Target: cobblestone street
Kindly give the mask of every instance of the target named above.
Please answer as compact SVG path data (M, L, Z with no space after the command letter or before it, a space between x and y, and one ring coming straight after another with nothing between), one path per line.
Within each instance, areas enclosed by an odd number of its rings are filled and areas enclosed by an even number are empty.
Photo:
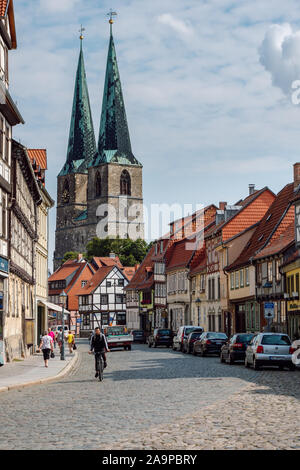
M2 432L0 449L203 449L246 449L250 448L267 449L300 449L300 372L269 370L255 371L240 365L229 366L221 363L217 357L200 358L175 352L163 348L151 349L143 345L134 345L132 351L114 351L108 355L108 367L105 371L105 379L102 384L94 378L94 358L88 355L88 343L82 340L79 344L80 359L77 368L69 376L56 382L0 394L0 416Z

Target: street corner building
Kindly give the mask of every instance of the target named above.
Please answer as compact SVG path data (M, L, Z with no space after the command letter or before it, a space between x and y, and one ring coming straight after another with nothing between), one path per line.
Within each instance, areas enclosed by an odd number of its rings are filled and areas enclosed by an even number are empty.
M45 172L47 168L47 155L45 149L28 149L14 140L12 135L14 126L25 123L9 92L9 52L17 48L16 29L13 0L0 0L0 149L0 366L17 358L22 358L34 352L42 330L47 327L48 313L45 304L48 293L47 277L48 271L48 211L54 204L45 187Z
M142 165L133 155L124 101L113 36L111 28L109 43L98 144L96 142L90 104L83 54L83 36L80 37L81 43L76 79L66 162L58 176L57 189L57 211L54 271L60 266L66 251L84 252L88 241L97 236L100 238L115 237L136 239L144 237L143 194L142 179Z

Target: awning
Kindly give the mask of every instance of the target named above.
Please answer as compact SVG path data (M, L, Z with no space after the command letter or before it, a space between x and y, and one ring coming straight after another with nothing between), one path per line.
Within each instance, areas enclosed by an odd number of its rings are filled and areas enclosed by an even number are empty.
M44 304L50 310L57 312L62 313L62 307L52 303L40 300L40 302ZM70 314L70 312L68 310L64 309L64 314Z

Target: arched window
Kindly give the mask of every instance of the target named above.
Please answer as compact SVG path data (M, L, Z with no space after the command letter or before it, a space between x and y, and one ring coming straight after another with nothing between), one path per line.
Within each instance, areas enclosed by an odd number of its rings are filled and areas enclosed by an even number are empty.
M66 204L69 203L70 199L70 191L69 184L68 180L65 180L63 188L62 197L62 202Z
M120 182L120 194L123 195L131 195L131 181L130 176L127 170L124 170L121 175Z
M96 197L102 196L101 195L101 176L99 172L96 173L95 184L95 193Z

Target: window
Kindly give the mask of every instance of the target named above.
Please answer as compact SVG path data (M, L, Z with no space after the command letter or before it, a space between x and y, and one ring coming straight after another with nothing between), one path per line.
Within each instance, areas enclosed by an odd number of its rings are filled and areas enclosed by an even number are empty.
M63 188L62 198L62 202L66 204L69 203L70 199L70 191L69 184L68 180L65 180Z
M3 156L3 152L4 138L4 120L2 117L0 120L0 156Z
M240 287L244 287L244 270L242 270L244 269L240 270Z
M234 288L234 273L231 273L230 276L230 281L231 285L230 283L231 289L232 291Z
M235 274L235 288L238 289L239 287L239 274L238 270Z
M111 281L107 281L106 283L106 287L111 287L112 286L112 282Z
M127 170L124 170L121 175L120 182L120 194L123 195L131 195L131 181L130 176Z
M218 298L217 296L218 300L220 300L221 296L220 281L220 277L218 277Z
M281 275L279 267L280 267L280 260L276 260L275 264L276 276L276 282L279 282L281 279Z
M86 286L87 282L88 281L81 281L81 286L82 288Z
M118 286L124 286L124 279L119 279L118 282Z
M245 270L245 276L246 282L246 286L249 286L249 281L250 283L249 278L249 270L248 266Z
M260 285L261 285L262 281L262 265L260 262L257 266L257 284Z
M116 304L121 304L125 303L124 299L124 295L120 294L116 294L116 296L115 300Z
M96 173L95 184L95 193L96 197L102 196L101 195L101 176L99 172Z
M9 161L9 148L10 138L9 136L10 130L8 126L6 126L5 143L5 153L4 157L7 162Z
M101 294L100 297L100 301L102 305L107 305L108 303L108 295L106 294Z
M6 199L4 196L2 199L2 237L5 238L7 237L7 226L6 209Z
M272 282L273 280L273 264L272 262L268 262L268 282Z

